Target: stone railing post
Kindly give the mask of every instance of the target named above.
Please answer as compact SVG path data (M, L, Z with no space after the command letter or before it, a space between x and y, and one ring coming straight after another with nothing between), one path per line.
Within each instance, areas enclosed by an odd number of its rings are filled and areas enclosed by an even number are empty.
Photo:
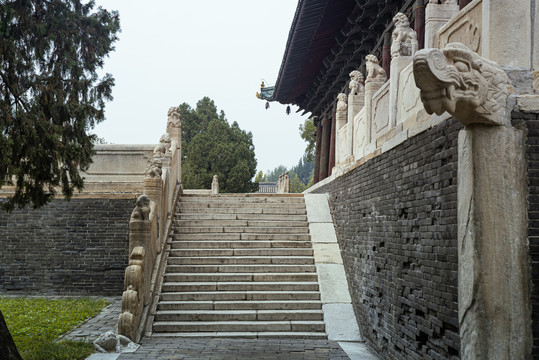
M214 195L218 195L219 193L219 187L218 176L216 175L214 175L212 180L211 189L211 194Z
M175 173L178 182L181 182L181 135L182 133L180 116L179 107L171 107L168 112L167 130L166 131L169 135L171 140L175 143L176 149L178 152L178 156L176 160L177 163L171 165L171 168L177 168L176 175Z
M366 142L368 145L372 140L372 131L373 111L372 100L374 95L382 86L387 80L385 70L380 67L378 59L374 55L370 54L366 56L367 77L365 81L365 108L367 121L366 124L367 129L365 129L367 133Z
M528 271L526 144L526 131L511 126L511 108L508 103L509 95L515 90L506 73L495 63L479 56L462 44L452 43L441 49L427 49L419 51L414 58L414 76L421 93L421 98L427 113L442 114L445 110L466 126L459 134L458 145L458 194L457 198L458 246L458 293L460 344L460 359L531 359L532 335L531 329L530 282Z
M459 6L456 1L446 1L439 5L436 1L430 0L426 7L425 14L425 48L438 48L438 39L436 35L437 31L459 12Z

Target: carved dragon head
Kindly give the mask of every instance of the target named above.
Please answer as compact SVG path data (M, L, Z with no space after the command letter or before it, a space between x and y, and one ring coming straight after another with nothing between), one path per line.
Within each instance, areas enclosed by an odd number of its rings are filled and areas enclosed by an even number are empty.
M480 56L462 44L458 43L449 43L442 49L424 49L417 52L414 57L413 62L414 75L416 84L421 91L421 99L427 112L440 115L445 111L455 116L464 124L481 123L498 125L507 124L508 120L505 115L506 102L509 95L514 89L511 82L505 72L495 63Z

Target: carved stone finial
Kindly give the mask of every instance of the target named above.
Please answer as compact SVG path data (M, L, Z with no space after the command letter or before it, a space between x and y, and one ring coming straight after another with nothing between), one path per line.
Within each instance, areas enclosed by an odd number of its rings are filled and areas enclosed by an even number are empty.
M387 81L387 77L384 69L379 65L379 61L375 55L370 54L366 56L367 64L366 62L367 76L365 83L373 82L374 81L379 82L383 82Z
M136 205L131 215L131 219L134 220L149 220L149 215L151 210L150 205L150 198L146 195L141 195L136 201Z
M171 150L171 138L169 134L167 133L166 133L162 135L160 139L160 144L164 145L165 149L165 154L170 154Z
M178 107L170 107L168 111L168 115L167 128L171 128L172 127L177 128L181 127L180 112L180 108Z
M344 93L339 93L337 97L338 101L337 102L337 112L346 112L348 107L347 102L347 95Z
M421 89L421 99L428 114L435 113L441 115L445 110L460 120L463 124L482 123L496 125L509 125L510 121L506 114L507 99L510 93L514 92L514 87L505 72L495 63L478 55L461 43L449 43L442 49L424 49L417 52L413 60L414 75L416 84Z
M392 35L391 56L392 58L402 56L412 56L416 52L418 47L417 38L417 34L411 27L407 16L399 12L393 17L393 21L395 25Z
M162 175L162 169L163 163L161 159L156 157L149 166L146 172L145 177L148 178L160 178Z
M219 193L219 189L218 176L216 175L214 175L212 181L211 187L211 191L212 195L218 195Z
M351 79L349 84L350 94L351 95L364 95L364 77L362 73L358 70L353 70L349 75Z

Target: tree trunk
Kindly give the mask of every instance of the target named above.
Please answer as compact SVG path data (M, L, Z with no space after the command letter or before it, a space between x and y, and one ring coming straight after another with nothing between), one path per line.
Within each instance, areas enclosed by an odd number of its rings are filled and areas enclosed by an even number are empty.
M10 333L8 329L1 311L0 312L0 360L22 360L22 359L18 351Z

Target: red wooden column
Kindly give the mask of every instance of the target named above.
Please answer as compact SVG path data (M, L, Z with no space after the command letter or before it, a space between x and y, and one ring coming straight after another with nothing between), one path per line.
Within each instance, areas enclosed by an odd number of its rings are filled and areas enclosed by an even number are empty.
M322 137L320 159L320 175L319 180L323 180L328 176L329 154L330 132L331 124L330 120L325 116L322 121Z
M425 9L424 0L416 0L414 7L415 9L415 13L414 30L417 35L418 46L418 50L423 49L425 41Z
M319 122L318 122L316 130L316 134L315 155L314 171L313 178L313 183L317 183L320 179L319 175L320 171L320 155L321 151L322 133L321 123Z
M332 113L332 118L330 132L330 142L329 157L328 176L332 174L332 169L335 165L335 155L336 127L336 110Z

